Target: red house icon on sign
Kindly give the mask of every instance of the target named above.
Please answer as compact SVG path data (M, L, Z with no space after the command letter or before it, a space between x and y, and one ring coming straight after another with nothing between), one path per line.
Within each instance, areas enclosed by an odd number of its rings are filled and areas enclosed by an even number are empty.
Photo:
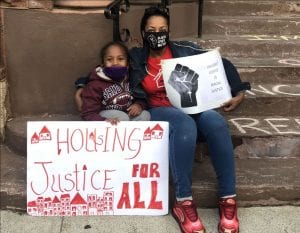
M79 193L76 193L76 194L71 202L71 208L72 216L84 215L86 216L88 214L87 209L87 203L82 197Z
M149 126L145 131L144 134L143 140L151 140L151 130Z
M156 124L151 131L151 137L155 139L162 139L163 134L163 130L159 124Z
M40 132L39 135L39 139L40 141L45 140L51 140L51 134L47 127L45 125Z
M36 132L35 132L31 138L31 144L39 143L39 137Z

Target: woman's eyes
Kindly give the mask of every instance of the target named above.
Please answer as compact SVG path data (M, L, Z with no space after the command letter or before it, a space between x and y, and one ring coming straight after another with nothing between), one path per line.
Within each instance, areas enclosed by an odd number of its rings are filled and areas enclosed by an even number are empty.
M161 29L157 32L167 32L167 29ZM146 31L148 32L156 32L156 30L152 29L148 30Z

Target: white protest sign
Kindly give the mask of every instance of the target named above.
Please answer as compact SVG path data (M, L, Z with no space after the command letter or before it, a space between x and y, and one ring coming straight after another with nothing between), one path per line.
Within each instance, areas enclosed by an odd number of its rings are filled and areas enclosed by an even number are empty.
M169 131L167 122L156 122L152 121L138 122L120 122L116 127L107 122L61 121L27 122L27 211L30 216L67 216L90 215L163 215L168 214L168 143Z
M221 56L217 50L212 50L202 54L178 58L162 60L162 69L165 86L168 97L173 106L177 107L187 114L193 114L220 107L225 102L232 98L230 88L223 65Z

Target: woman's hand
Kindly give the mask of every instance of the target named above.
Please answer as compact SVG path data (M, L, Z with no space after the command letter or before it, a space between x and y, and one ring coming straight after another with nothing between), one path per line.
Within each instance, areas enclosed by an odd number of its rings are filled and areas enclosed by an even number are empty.
M81 112L83 103L82 98L82 94L83 88L78 88L80 89L76 90L75 95L74 97L77 108L79 112Z
M140 104L134 103L136 104L133 104L129 107L127 109L128 115L132 117L134 117L140 115L143 109L142 108Z
M228 112L233 110L243 101L245 97L245 93L243 92L240 93L236 96L231 99L223 104L222 104L221 108L222 107L225 112Z

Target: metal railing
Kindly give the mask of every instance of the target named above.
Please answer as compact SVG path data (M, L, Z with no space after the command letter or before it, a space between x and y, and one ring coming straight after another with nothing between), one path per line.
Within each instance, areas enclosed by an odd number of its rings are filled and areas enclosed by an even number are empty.
M130 5L129 0L115 0L107 6L105 10L104 14L107 19L112 19L113 21L113 41L120 41L124 42L128 41L129 37L130 37L130 33L128 29L122 29L122 32L120 32L120 28L119 24L120 20L120 12L121 12L125 13L129 11ZM121 33L124 34L125 38L121 38Z
M130 10L130 5L129 0L115 0L109 4L106 8L104 14L107 19L112 19L113 21L113 41L119 41L126 42L129 40L130 36L130 32L127 28L120 30L120 12L126 13ZM198 0L198 37L202 37L202 24L203 4L204 0ZM168 10L168 6L172 5L172 0L161 0L160 4L155 4L160 7Z
M198 0L198 37L200 38L202 35L202 26L203 18L202 20L203 16L203 4L204 0Z

